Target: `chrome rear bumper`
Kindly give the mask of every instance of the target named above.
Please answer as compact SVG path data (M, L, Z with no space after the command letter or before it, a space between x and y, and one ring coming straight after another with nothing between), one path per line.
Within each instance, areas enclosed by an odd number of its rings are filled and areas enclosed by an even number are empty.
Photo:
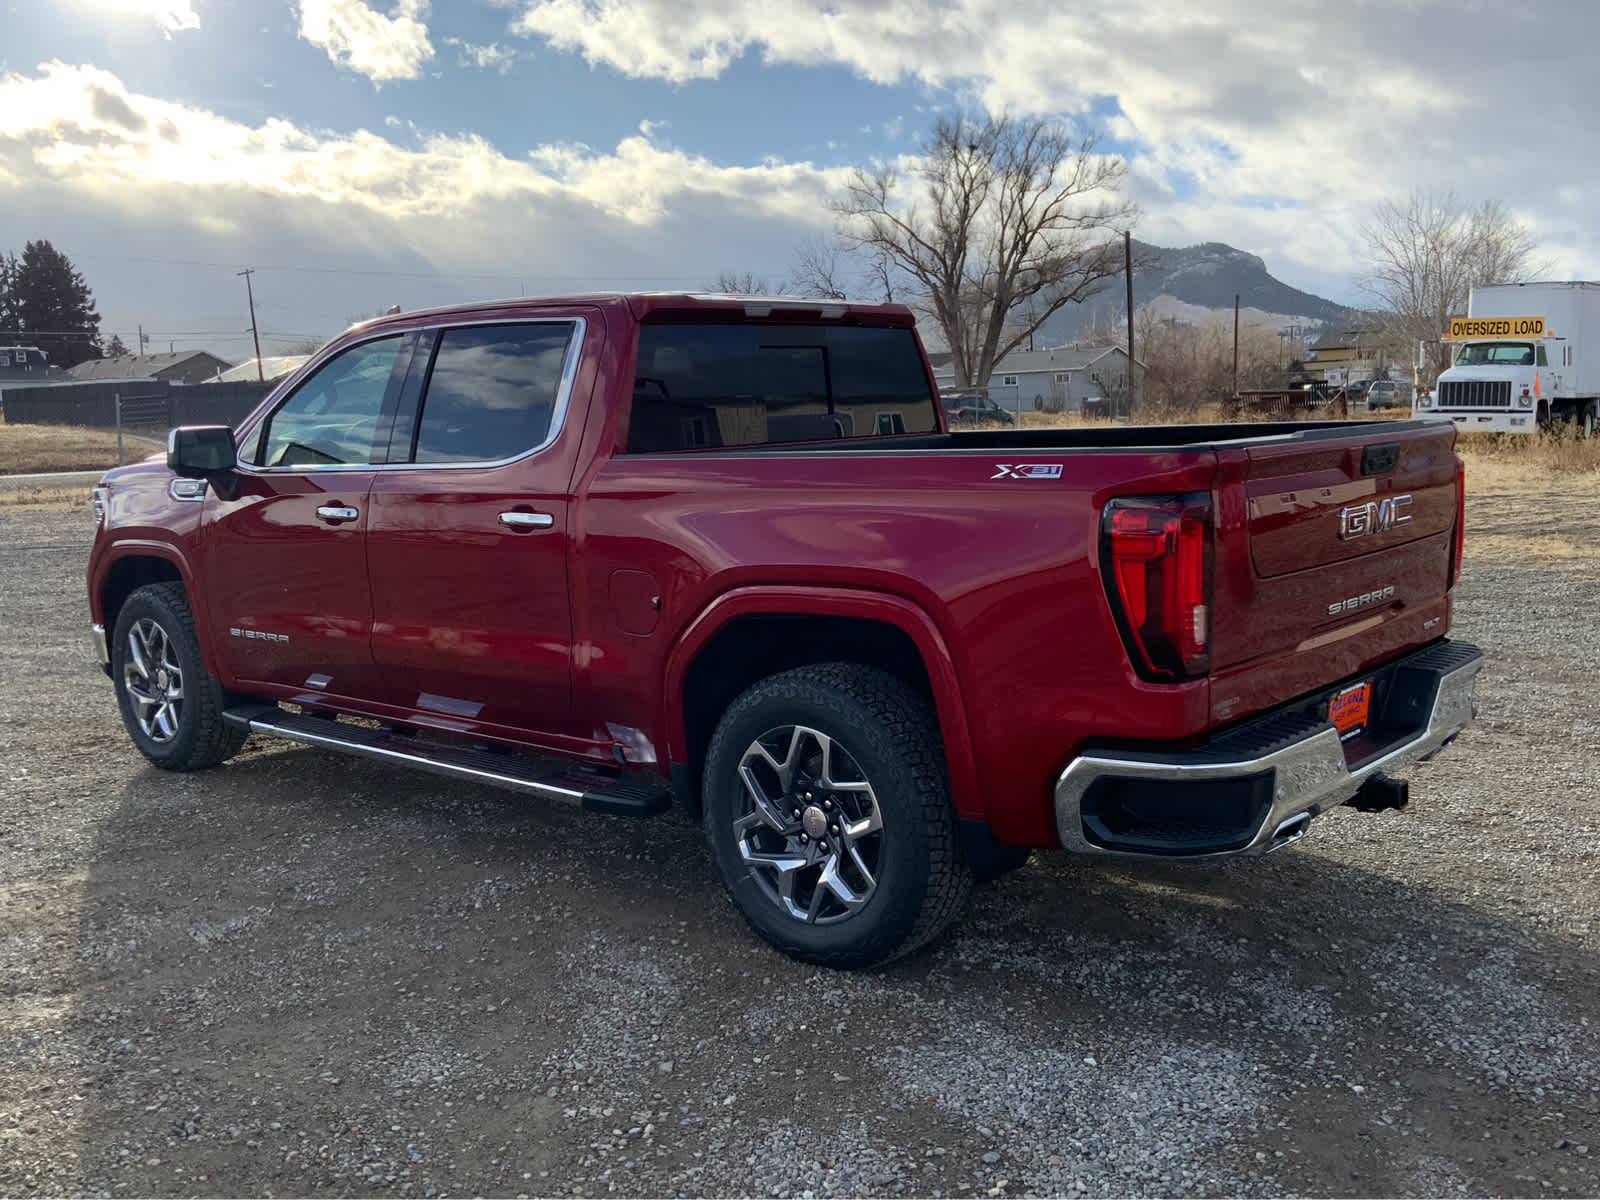
M1311 818L1352 798L1367 780L1432 756L1451 742L1474 717L1473 690L1484 660L1478 648L1459 642L1442 642L1376 671L1384 681L1383 707L1373 725L1386 733L1383 745L1361 747L1362 756L1352 763L1339 733L1326 717L1326 694L1262 717L1197 749L1170 754L1127 752L1089 753L1074 759L1059 776L1053 794L1058 835L1067 850L1096 856L1214 859L1267 853L1305 835ZM1154 823L1160 834L1119 834L1112 826L1137 822L1140 808L1163 810ZM1219 809L1235 815L1218 818Z

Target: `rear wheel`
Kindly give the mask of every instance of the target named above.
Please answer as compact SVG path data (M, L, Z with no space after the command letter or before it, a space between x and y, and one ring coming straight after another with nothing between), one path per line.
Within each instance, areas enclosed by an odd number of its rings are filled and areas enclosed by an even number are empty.
M223 723L224 693L220 682L207 672L196 635L193 619L182 584L171 582L141 586L129 596L118 614L111 646L112 674L122 718L134 744L153 764L164 769L183 771L214 766L237 753L248 735Z
M759 682L734 701L720 721L708 748L703 789L705 828L719 873L733 901L753 929L775 947L806 962L843 967L871 966L910 952L936 936L960 910L973 878L956 846L955 821L937 726L929 703L887 672L855 664L837 663L795 669Z

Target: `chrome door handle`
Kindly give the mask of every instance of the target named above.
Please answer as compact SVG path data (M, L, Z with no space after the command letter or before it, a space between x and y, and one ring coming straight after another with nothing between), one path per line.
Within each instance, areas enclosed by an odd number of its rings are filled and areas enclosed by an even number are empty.
M501 524L514 530L548 529L554 526L554 518L551 514L514 511L499 513L498 519Z
M334 523L356 520L360 513L355 507L335 506L321 506L316 509L317 518L327 522Z

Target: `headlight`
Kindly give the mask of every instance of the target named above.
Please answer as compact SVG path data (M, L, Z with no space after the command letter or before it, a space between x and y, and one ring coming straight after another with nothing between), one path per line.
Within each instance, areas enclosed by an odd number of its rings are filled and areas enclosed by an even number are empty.
M1516 406L1520 409L1527 410L1533 408L1533 401L1529 391L1525 386L1518 398Z
M103 527L107 516L111 489L97 485L92 491L91 496L91 504L97 529Z
M1416 402L1417 407L1423 409L1429 409L1433 407L1433 402L1431 394L1424 392L1418 395Z

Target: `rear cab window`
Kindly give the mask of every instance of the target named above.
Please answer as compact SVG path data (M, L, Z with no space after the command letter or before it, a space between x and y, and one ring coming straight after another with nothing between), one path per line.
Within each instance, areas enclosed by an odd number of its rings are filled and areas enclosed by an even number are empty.
M933 433L938 429L936 401L912 330L885 327L731 322L645 325L641 328L626 452L635 454Z

